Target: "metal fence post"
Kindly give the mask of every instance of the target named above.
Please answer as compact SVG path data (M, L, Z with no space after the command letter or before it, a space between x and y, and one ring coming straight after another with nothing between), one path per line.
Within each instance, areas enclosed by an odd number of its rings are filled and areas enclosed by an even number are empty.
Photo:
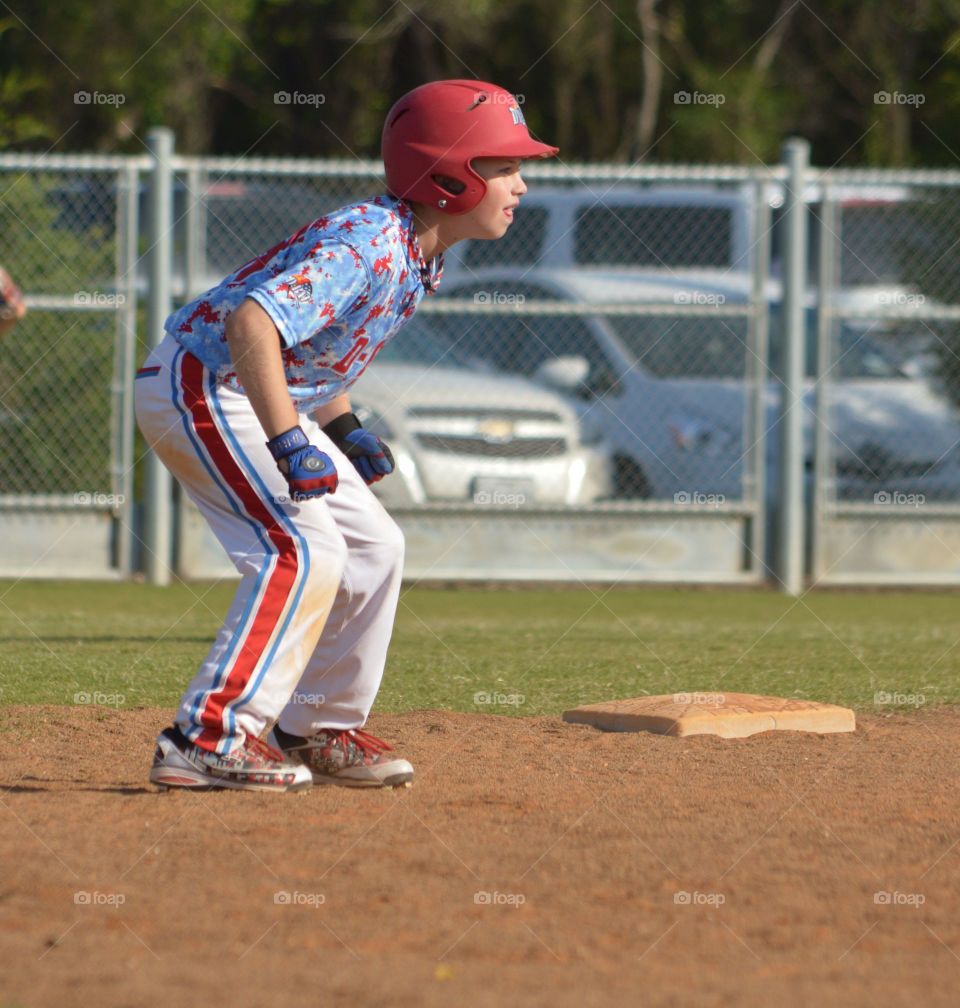
M174 147L174 136L170 129L159 127L148 131L147 146L152 158L152 170L149 183L148 240L149 286L146 324L150 347L158 346L164 335L163 325L172 308L171 285L173 213L173 175L171 163ZM145 517L146 576L150 584L165 585L170 584L171 574L172 527L171 476L154 452L150 452L147 459Z
M804 192L809 161L809 142L793 137L782 146L782 160L787 172L784 209L783 328L782 336L784 369L780 408L780 432L779 539L777 575L782 591L792 595L800 594L804 573L804 474L803 394L805 349L804 300L806 279L807 218Z
M119 497L114 509L118 520L117 539L117 566L121 576L129 577L134 570L135 541L133 496L134 490L134 450L135 424L133 402L137 347L137 281L138 237L140 230L138 190L141 174L137 165L131 161L118 174L118 214L116 267L118 292L123 298L117 312L113 405L112 488Z

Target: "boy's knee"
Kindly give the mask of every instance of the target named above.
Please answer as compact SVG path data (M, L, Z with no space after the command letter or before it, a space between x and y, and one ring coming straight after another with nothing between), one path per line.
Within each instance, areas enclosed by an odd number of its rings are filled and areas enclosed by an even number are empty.
M305 546L301 551L303 562L309 565L309 577L313 580L329 579L339 582L347 562L348 548L343 535L331 536L327 535L320 541L305 539Z
M402 563L405 547L405 538L403 532L397 523L388 516L382 530L382 543L384 551L398 563Z
M404 557L405 543L403 532L393 519L388 514L384 513L363 552L369 557L374 559L377 568L385 573L390 572L402 567Z

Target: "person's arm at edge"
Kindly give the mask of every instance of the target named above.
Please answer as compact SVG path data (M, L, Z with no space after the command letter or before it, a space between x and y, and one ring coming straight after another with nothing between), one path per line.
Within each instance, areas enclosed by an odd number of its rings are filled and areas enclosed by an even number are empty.
M5 269L0 266L0 340L8 333L27 312L26 304L20 291L16 286Z

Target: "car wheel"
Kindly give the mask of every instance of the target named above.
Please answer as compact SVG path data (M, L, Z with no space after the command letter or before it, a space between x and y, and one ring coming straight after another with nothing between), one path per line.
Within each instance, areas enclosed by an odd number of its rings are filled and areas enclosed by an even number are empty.
M648 479L642 467L630 458L617 455L614 459L614 498L619 499L649 499L652 495L652 490Z

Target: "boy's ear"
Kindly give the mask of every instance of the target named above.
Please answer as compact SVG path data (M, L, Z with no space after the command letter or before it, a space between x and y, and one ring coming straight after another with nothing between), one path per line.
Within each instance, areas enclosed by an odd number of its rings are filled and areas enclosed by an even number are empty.
M433 175L432 178L435 183L452 195L460 195L466 188L465 184L456 179L443 175Z

